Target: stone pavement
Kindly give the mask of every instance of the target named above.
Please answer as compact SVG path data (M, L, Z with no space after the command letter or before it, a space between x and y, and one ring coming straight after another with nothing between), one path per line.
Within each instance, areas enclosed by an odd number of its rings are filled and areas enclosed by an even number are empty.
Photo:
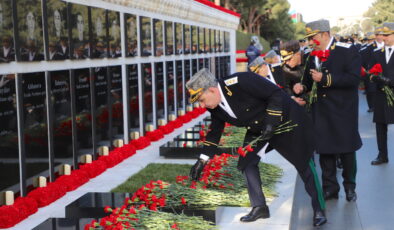
M394 126L389 127L388 140L389 156L391 163L378 166L373 166L369 163L376 157L377 149L375 130L375 126L372 121L373 113L367 113L367 106L365 96L360 93L359 120L359 129L363 142L363 146L357 153L358 172L357 173L357 186L356 191L358 195L358 200L354 203L350 203L346 201L344 191L342 185L338 200L331 200L327 202L327 210L328 224L318 229L327 230L390 230L394 229L394 161L393 155L394 149L394 142L392 141L394 136ZM312 226L312 211L310 207L310 200L304 191L302 182L298 176L296 185L291 224L290 230L303 230L314 229ZM342 183L341 170L337 170L338 182Z

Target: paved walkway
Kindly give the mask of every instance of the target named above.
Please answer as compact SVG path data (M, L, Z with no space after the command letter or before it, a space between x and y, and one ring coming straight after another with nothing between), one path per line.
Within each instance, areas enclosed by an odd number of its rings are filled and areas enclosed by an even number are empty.
M364 94L360 94L359 121L359 130L362 138L363 144L362 148L357 153L358 170L357 179L357 186L356 191L358 195L358 200L354 203L350 203L346 201L343 187L341 189L338 200L331 200L327 202L327 208L328 224L318 229L331 230L394 230L394 159L393 155L394 151L394 142L392 141L394 136L394 126L389 127L388 142L389 154L391 157L391 163L379 166L373 166L369 163L376 157L377 149L375 130L375 126L372 122L372 114L367 112L367 106ZM313 229L312 224L312 211L310 205L310 201L306 194L299 176L296 184L292 215L291 230L304 230ZM341 169L337 173L340 184L342 182Z

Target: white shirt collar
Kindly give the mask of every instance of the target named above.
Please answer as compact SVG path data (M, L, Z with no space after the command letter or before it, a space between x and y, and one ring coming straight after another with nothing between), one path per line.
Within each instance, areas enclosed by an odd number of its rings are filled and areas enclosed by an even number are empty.
M219 106L232 117L236 119L237 119L236 115L234 113L228 103L225 96L224 95L221 88L219 82L218 84L218 88L220 93L221 99L221 103L219 103Z
M382 42L380 43L376 41L377 48L382 48L384 46L384 42Z
M388 64L390 60L390 57L391 59L393 52L394 54L394 45L392 46L385 46L385 50L386 62ZM389 48L391 48L391 52L389 52Z
M266 79L268 80L274 84L277 85L276 81L275 80L271 71L271 69L268 65L268 72L269 78Z

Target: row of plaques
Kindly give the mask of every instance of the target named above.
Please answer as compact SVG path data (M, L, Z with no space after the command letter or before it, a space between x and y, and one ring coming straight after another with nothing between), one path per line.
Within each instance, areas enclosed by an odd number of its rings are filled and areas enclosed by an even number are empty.
M33 185L32 180L37 175L47 177L50 173L48 141L48 123L52 129L50 133L53 138L53 155L55 170L62 164L69 164L77 167L78 158L85 154L92 154L99 146L111 146L112 140L120 138L124 140L124 116L127 116L129 132L144 130L147 124L158 124L159 119L165 119L172 114L176 115L178 109L184 109L188 104L186 92L184 85L196 71L204 67L213 70L217 58L228 62L230 57L218 57L209 59L196 59L126 65L127 82L123 82L121 66L99 67L61 71L42 72L19 74L16 78L15 74L0 75L0 131L0 191L9 190L18 192L20 188L20 169L18 125L18 113L22 118L24 156L26 164L25 178L27 186ZM22 105L19 112L17 104L17 77L20 79ZM127 100L124 104L123 83L127 85ZM123 110L125 103L128 107L126 114ZM228 63L217 67L228 67ZM47 84L51 90L46 90ZM73 130L73 121L76 126ZM45 81L47 76L49 84Z
M119 12L95 7L70 3L60 0L0 0L0 62L21 61L33 61L96 58L114 58L122 56L121 45L121 30L123 29L125 35L124 39L126 46L126 57L138 56L138 41L141 41L141 56L182 54L216 52L229 52L230 44L230 33L228 32L149 18L140 16L138 21L137 16L125 13L122 19ZM124 20L124 28L120 28L120 20ZM141 31L139 40L137 36L137 30Z

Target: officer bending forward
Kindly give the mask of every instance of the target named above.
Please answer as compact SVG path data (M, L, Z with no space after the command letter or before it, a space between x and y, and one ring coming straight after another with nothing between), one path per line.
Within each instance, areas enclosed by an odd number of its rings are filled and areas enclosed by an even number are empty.
M207 135L204 144L203 152L191 170L190 175L193 180L198 180L205 164L218 151L217 147L226 122L239 127L247 127L247 132L244 139L244 146L261 135L267 138L270 149L274 148L286 159L294 165L305 184L305 188L312 199L312 206L314 211L313 226L319 226L325 224L327 220L324 213L325 205L312 157L313 151L312 123L301 106L295 103L284 91L268 80L252 72L236 73L218 80L206 69L203 69L198 72L187 82L186 86L190 93L192 103L197 101L211 113L212 122L210 131ZM250 202L253 207L250 213L240 219L243 222L250 222L262 218L269 218L269 212L262 189L262 185L258 165L260 158L257 154L268 142L262 141L253 147L254 151L248 152L246 156L239 158L238 167L243 173L246 179ZM298 125L290 131L278 134L274 134L276 127L288 121Z

